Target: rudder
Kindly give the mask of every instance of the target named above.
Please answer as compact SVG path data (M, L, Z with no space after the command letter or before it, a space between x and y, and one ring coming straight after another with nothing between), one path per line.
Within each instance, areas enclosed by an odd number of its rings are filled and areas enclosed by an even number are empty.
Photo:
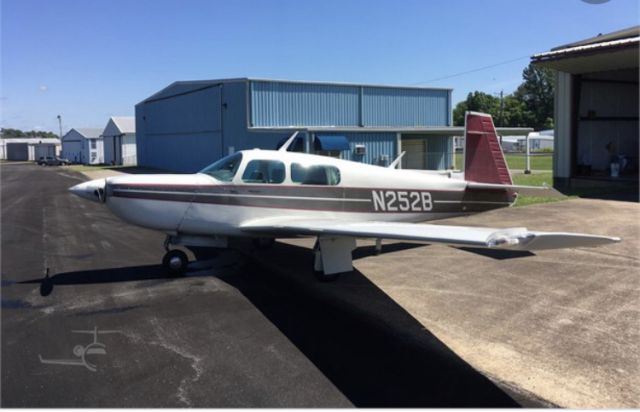
M497 134L491 115L482 113L472 112L466 112L465 117L465 180L473 182L511 185L512 181Z

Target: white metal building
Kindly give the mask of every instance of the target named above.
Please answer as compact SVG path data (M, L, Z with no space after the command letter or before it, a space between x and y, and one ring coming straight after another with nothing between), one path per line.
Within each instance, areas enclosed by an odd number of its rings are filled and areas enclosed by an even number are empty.
M34 161L41 157L54 156L59 153L61 145L60 140L55 138L22 137L24 138L0 138L0 159L4 160L25 161Z
M555 113L554 185L560 189L587 184L609 184L622 181L638 183L639 147L638 115L639 111L639 61L640 25L630 28L598 36L555 48L550 51L532 56L532 62L556 70Z
M104 151L104 163L118 165L136 165L136 145L135 122L135 117L114 116L110 118L102 134Z
M62 137L62 157L67 158L71 163L94 164L99 164L104 163L103 140L101 136L103 130L95 128L73 128Z

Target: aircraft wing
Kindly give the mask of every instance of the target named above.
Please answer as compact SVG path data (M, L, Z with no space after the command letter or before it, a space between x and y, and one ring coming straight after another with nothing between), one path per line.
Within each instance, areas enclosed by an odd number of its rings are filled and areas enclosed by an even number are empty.
M531 251L536 250L581 247L592 247L621 241L620 238L576 233L530 231L523 227L511 228L494 228L425 224L368 221L364 222L326 219L273 218L253 221L241 226L242 230L255 235L280 237L295 236L323 236L391 239L445 244L449 245Z

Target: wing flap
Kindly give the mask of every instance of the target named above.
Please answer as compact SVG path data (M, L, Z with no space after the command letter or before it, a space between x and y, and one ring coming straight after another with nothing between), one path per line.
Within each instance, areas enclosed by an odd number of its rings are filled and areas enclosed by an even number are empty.
M242 225L242 230L248 233L275 236L342 236L360 238L377 238L438 243L450 245L519 250L536 250L575 247L591 247L620 241L620 238L574 233L529 231L525 228L509 228L505 229L478 227L369 221L363 222L323 219L287 219L276 218L254 221Z

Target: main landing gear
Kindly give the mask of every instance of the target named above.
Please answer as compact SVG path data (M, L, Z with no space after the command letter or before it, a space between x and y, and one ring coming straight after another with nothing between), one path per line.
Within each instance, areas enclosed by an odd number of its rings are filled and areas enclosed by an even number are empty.
M352 259L352 252L356 247L356 242L355 238L345 237L319 237L316 242L313 250L314 254L313 269L315 275L317 279L323 282L328 282L336 280L341 273L350 272L353 270Z
M181 275L185 273L188 265L188 256L182 251L178 249L169 250L170 242L170 238L171 237L167 236L164 245L166 252L162 259L162 263L165 268L169 271L169 273L175 276Z
M188 259L187 255L183 251L176 249L167 251L163 258L162 263L165 268L167 268L172 275L181 275L186 271L188 263Z

